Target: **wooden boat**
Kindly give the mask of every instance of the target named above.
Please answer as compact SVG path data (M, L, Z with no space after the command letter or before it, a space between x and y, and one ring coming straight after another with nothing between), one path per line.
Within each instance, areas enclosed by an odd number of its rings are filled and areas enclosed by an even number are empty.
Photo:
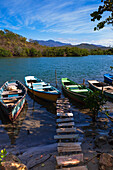
M105 82L110 84L113 85L113 75L109 74L104 74L104 80Z
M14 121L17 117L21 111L25 103L25 98L27 93L27 89L26 88L20 81L16 80L14 81L9 81L5 82L1 88L0 89L0 106L1 110L3 113L3 114L8 116L11 121Z
M68 96L74 100L76 100L76 101L84 104L84 100L89 92L92 92L92 90L90 90L90 89L83 85L78 84L73 81L69 80L71 79L65 78L63 78L61 79L62 83L62 87L64 91Z
M92 90L97 90L102 92L103 90L103 93L105 96L113 99L113 86L110 85L103 82L102 82L95 80L88 80L89 86Z
M34 76L27 76L26 75L25 80L26 88L27 86L29 92L30 92L35 96L48 101L55 102L56 102L57 98L60 97L60 92L54 87L47 83L46 83L43 81L39 79Z

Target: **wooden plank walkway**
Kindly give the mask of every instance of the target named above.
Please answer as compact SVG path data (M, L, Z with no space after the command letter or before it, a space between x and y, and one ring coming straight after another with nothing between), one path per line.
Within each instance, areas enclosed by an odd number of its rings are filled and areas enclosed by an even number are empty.
M56 129L56 131L58 134L61 133L73 133L74 132L75 133L76 132L76 128L74 127L70 128L60 128Z
M63 168L61 169L64 170L88 170L87 167L88 166L77 166L75 167ZM55 169L58 170L62 170L60 169Z
M58 123L65 122L69 122L74 121L74 120L73 116L71 119L71 117L69 118L60 118L55 121Z
M82 150L80 144L80 143L75 142L77 143L68 142L70 143L59 143L57 148L59 153L62 152L81 152Z
M78 135L76 134L68 134L66 135L56 135L55 134L54 139L58 140L59 138L59 140L62 139L78 139Z
M74 122L69 122L67 123L60 123L56 126L61 127L69 127L69 126L73 127L75 125Z
M61 113L57 112L57 116L60 117L73 117L73 113Z
M56 128L57 135L54 136L54 139L58 140L58 147L57 145L58 154L60 155L56 156L57 168L61 168L56 170L87 170L87 167L85 166L81 166L80 162L81 163L83 163L83 155L81 147L81 143L79 142L77 142L79 137L79 135L78 134L74 134L76 133L76 129L74 121L73 114L70 109L71 109L68 99L62 98L64 99L60 99L56 101L57 105L56 107L57 115L56 124L57 130Z
M80 163L82 161L83 163L83 154L74 154L76 155L72 155L68 156L70 155L60 156L56 156L56 159L58 166L63 166L72 165L76 165Z

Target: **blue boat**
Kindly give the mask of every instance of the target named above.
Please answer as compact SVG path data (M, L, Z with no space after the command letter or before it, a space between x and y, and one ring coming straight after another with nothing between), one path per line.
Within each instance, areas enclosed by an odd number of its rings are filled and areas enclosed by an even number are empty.
M109 74L104 74L104 80L105 82L110 84L113 85L113 75Z
M14 81L9 81L5 82L1 88L0 89L0 107L2 112L0 114L4 114L5 115L12 121L14 121L17 117L21 111L24 106L25 102L25 98L27 93L27 89L26 88L20 81L16 80Z

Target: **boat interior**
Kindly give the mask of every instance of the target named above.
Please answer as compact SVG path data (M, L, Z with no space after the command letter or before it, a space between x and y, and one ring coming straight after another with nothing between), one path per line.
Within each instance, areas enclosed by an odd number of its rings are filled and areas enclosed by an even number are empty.
M113 92L113 86L111 86L105 83L101 82L99 83L93 83L93 86L94 84L97 88L98 86L98 89L102 90L103 87L103 91L112 92Z
M84 93L88 92L88 90L85 86L77 84L72 83L72 82L68 80L65 82L63 82L67 89L73 92L80 93Z
M54 93L58 93L58 91L53 87L49 85L51 84L47 83L46 83L39 79L34 79L36 80L27 80L27 82L28 86L32 88L41 92L42 91Z
M22 98L24 94L25 90L21 84L20 85L18 81L15 82L11 83L8 83L10 82L5 83L1 90L0 91L0 101L6 105L9 106L9 105L12 106L16 103L17 103L18 99L19 101L21 97Z

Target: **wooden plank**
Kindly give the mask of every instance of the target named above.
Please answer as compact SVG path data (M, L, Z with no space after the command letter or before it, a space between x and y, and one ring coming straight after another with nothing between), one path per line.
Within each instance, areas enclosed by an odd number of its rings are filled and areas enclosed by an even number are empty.
M58 143L58 147L64 147L62 146L66 147L67 145L67 147L71 145L72 146L76 146L74 147L79 146L77 147L81 146L81 142L65 142L67 143L60 142L62 143Z
M71 167L59 169L55 169L58 170L88 170L87 166L77 166L75 167Z
M17 99L22 97L24 96L15 96L11 97L8 97L0 98L2 100L8 100Z
M68 104L69 105L71 104L68 102L65 103L57 103L57 106L64 106Z
M59 122L58 127L63 127L74 126L76 124L74 122L71 122L67 123L60 123Z
M56 108L58 109L62 108L60 109L68 109L72 107L69 105L64 105L58 106L57 104Z
M64 152L81 152L82 151L81 146L75 146L77 145L73 146L69 145L71 146L67 146L57 147L59 153Z
M57 116L64 117L73 117L73 113L61 113L57 112Z
M62 98L64 99L59 99L55 102L58 103L62 103L60 102L64 103L69 102L69 99L67 98Z
M80 163L82 161L83 163L83 154L74 154L76 155L72 155L68 156L69 155L61 156L56 156L56 159L58 166L63 166L72 165L76 165Z
M56 135L55 134L54 139L58 140L63 139L78 139L78 134L71 134L67 135Z
M2 95L9 95L22 93L22 92L21 88L20 90L10 91L4 91L3 90Z
M74 121L74 118L60 118L56 120L57 123L64 122L69 122Z
M76 128L59 128L55 130L57 131L55 132L60 133L73 133L74 132L75 133L76 132Z

